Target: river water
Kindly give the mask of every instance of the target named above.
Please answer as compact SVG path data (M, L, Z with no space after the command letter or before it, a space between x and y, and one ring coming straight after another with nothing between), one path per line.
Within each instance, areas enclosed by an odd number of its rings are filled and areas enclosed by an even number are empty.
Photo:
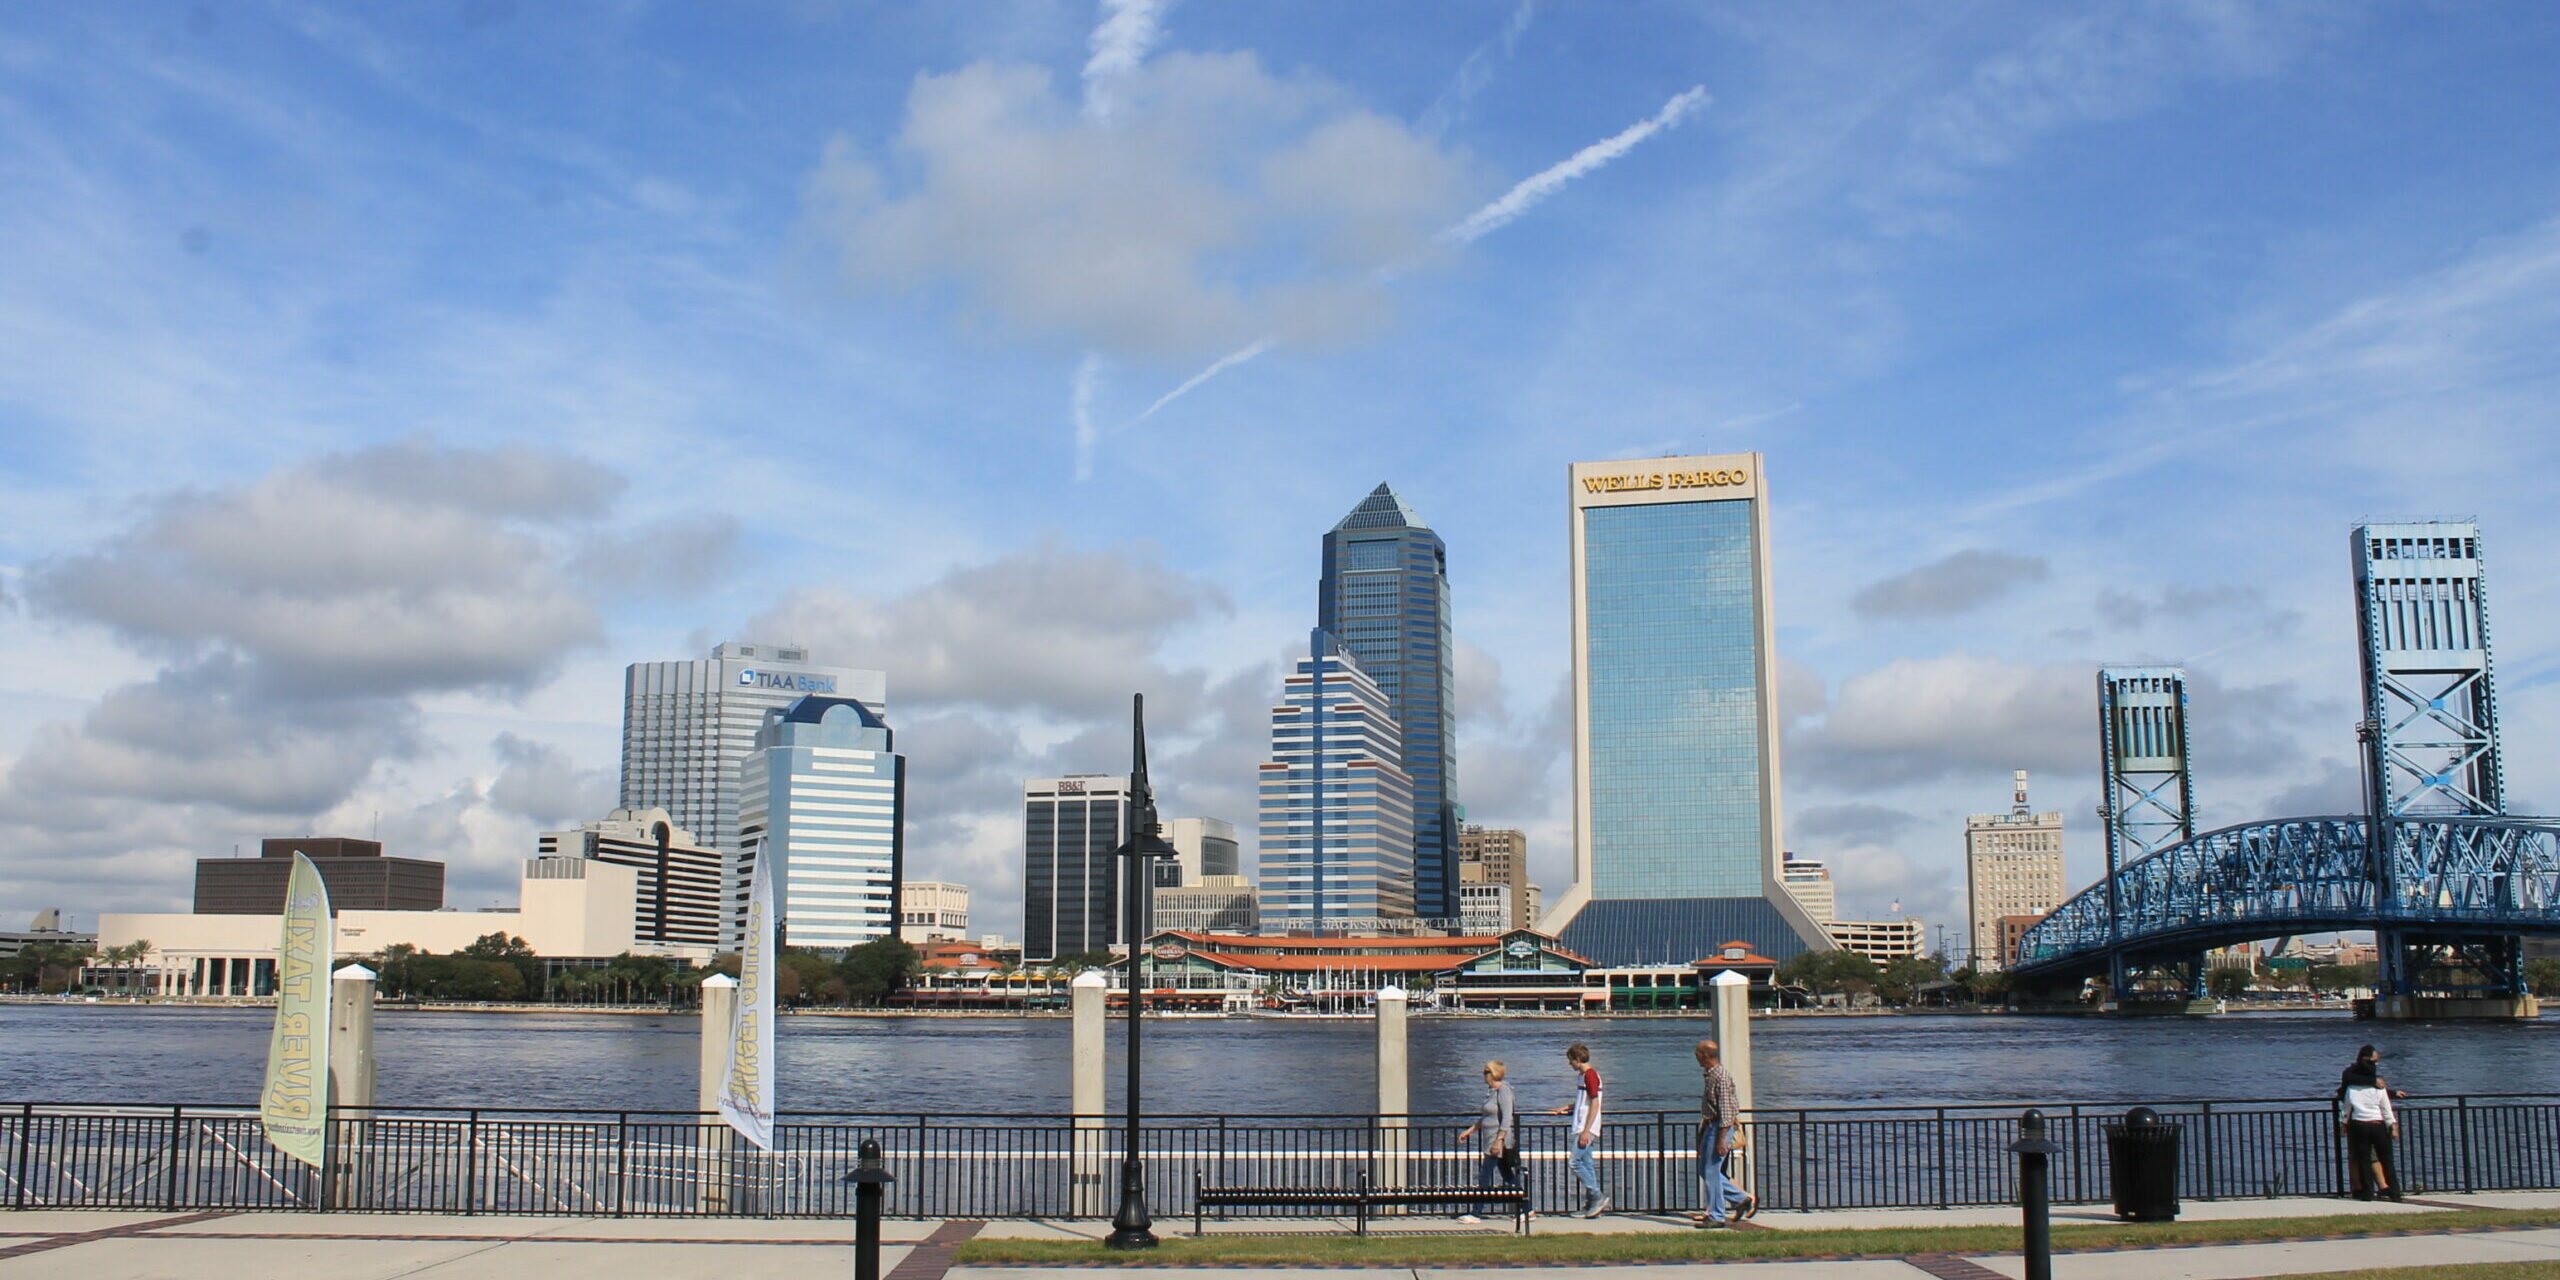
M1752 1026L1760 1107L2325 1097L2360 1042L2379 1044L2391 1083L2420 1094L2560 1092L2560 1016L2528 1024L2357 1024L2341 1013L2265 1013L2206 1019L2125 1020L1967 1015L1758 1019ZM699 1029L693 1016L383 1011L377 1020L378 1100L383 1105L691 1110ZM797 1016L782 1022L778 1103L787 1112L1062 1113L1068 1105L1069 1021L1018 1017L854 1018ZM254 1102L272 1015L268 1010L160 1006L0 1005L0 1101L243 1104ZM1561 1051L1583 1040L1606 1078L1614 1111L1694 1108L1698 1081L1689 1046L1711 1029L1708 1019L1436 1017L1411 1022L1412 1110L1472 1111L1484 1059L1506 1060L1524 1109L1563 1103L1570 1086ZM1149 1020L1144 1061L1148 1111L1160 1114L1364 1114L1374 1109L1373 1026L1366 1021L1246 1019ZM1117 1105L1121 1026L1114 1022L1111 1079Z

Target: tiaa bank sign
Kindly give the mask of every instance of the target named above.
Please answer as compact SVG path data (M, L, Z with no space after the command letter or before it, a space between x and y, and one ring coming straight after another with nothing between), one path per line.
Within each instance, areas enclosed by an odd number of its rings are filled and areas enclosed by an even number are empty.
M836 681L834 677L800 673L781 673L744 669L739 672L738 684L742 686L808 693L836 693Z

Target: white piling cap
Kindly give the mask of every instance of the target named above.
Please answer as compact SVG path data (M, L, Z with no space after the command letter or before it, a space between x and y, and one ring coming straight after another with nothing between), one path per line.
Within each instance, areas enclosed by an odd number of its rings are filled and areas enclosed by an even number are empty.
M1748 985L1750 980L1746 977L1731 969L1720 971L1711 981L1712 985L1720 986L1743 985Z
M339 981L372 981L378 976L375 972L359 963L352 963L335 971L333 979Z
M1108 978L1102 970L1097 968L1088 968L1076 976L1070 983L1072 987L1095 988L1108 987Z
M1409 999L1409 994L1402 988L1393 984L1380 988L1376 998L1382 1001L1388 1000L1405 1001Z
M738 984L737 979L724 973L717 973L705 979L701 985L706 988L735 988Z

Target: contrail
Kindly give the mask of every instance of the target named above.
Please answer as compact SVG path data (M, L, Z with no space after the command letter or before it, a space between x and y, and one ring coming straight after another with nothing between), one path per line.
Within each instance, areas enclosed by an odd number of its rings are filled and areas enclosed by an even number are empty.
M1074 432L1074 477L1080 481L1090 478L1099 434L1092 421L1092 406L1098 387L1102 362L1098 354L1089 352L1084 355L1073 375L1071 409Z
M1085 89L1084 113L1090 118L1101 119L1109 114L1109 101L1101 88L1107 81L1136 71L1161 37L1160 18L1172 0L1101 0L1102 18L1089 37L1089 59L1082 72Z
M1436 138L1464 114L1473 98L1491 83L1497 63L1509 59L1535 14L1537 0L1520 0L1495 39L1474 49L1463 62L1451 82L1417 120L1417 131Z
M1465 245L1514 220L1573 181L1617 159L1655 133L1677 124L1710 100L1704 86L1696 86L1672 98L1652 116L1611 137L1583 148L1571 157L1523 181L1464 220L1441 232L1440 239L1452 245Z
M1251 360L1266 352L1275 345L1276 339L1266 337L1219 359L1180 385L1160 397L1121 429L1138 425L1175 400L1226 370Z
M1523 181L1464 220L1443 230L1437 238L1451 245L1463 246L1518 218L1573 181L1613 161L1661 130L1677 124L1710 101L1702 84L1674 96L1651 117L1575 153L1571 157ZM1275 339L1266 337L1223 357L1162 396L1118 430L1133 428L1176 400L1225 371L1265 353L1275 345ZM1393 265L1379 270L1382 279L1394 275ZM1101 30L1096 31L1097 49L1101 40Z

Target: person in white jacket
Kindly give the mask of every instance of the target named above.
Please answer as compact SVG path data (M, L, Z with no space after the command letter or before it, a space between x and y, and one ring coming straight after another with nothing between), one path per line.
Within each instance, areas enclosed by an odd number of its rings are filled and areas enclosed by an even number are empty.
M2342 1075L2337 1097L2339 1130L2347 1139L2354 1196L2361 1201L2382 1198L2401 1200L2404 1193L2394 1178L2393 1146L2399 1131L2392 1091L2378 1074L2378 1052L2373 1045L2364 1045L2354 1063Z

